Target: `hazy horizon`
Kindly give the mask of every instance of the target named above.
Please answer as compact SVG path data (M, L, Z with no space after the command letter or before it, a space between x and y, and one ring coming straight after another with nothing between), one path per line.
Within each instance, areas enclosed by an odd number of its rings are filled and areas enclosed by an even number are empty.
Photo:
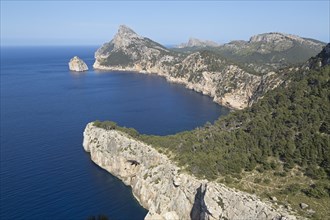
M205 40L211 40L221 44L227 43L233 40L247 40L254 35L271 32L278 32L296 35L306 38L312 38L326 43L330 41L329 19L330 1L324 1L236 1L232 2L224 1L208 1L204 2L194 1L165 2L137 1L132 2L78 1L49 1L45 2L35 1L1 1L1 46L95 46L100 45L111 40L121 24L125 24L141 35L149 38L166 46L187 42L190 37Z

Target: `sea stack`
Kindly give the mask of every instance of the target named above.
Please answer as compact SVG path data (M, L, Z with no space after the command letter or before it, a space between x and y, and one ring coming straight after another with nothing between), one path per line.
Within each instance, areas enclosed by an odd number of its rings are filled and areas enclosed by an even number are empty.
M71 59L70 60L69 65L69 69L72 71L80 72L87 71L88 69L88 67L85 62L78 57L79 56L75 56Z

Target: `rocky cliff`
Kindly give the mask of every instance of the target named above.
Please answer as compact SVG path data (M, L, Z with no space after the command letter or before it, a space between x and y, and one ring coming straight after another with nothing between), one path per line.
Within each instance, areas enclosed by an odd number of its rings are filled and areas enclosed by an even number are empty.
M72 71L80 72L87 71L88 69L88 67L84 61L77 56L74 56L70 61L68 64L69 65L69 69Z
M296 217L283 210L276 210L269 204L260 200L256 196L233 190L221 184L204 180L200 180L188 174L181 172L179 168L164 155L161 154L151 147L139 141L133 139L125 133L115 130L106 130L96 127L89 123L84 132L83 148L91 154L91 158L95 163L123 181L127 185L131 186L134 195L143 207L149 210L145 219L166 219L170 220L177 219L296 219Z

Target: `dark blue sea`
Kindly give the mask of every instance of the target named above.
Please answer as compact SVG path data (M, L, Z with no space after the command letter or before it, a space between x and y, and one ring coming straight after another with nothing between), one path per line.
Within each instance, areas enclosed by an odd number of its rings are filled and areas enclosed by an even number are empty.
M130 188L122 184L119 180L97 166L90 159L90 155L84 152L82 145L84 128L88 122L96 120L112 120L123 126L136 128L141 133L162 135L171 134L203 125L208 121L212 122L221 115L227 114L228 110L212 102L211 98L186 89L182 86L168 83L161 77L133 73L115 72L98 72L92 70L94 52L98 47L1 47L1 54L1 190L1 219L83 219L102 214L107 216L112 220L143 219L147 211L140 206L133 196ZM72 73L68 69L68 60L76 54L87 63L91 70L81 74Z

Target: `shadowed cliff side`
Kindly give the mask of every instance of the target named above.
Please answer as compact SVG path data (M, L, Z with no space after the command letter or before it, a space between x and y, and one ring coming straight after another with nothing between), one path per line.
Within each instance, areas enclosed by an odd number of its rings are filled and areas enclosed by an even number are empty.
M201 184L200 187L197 188L195 197L193 207L190 213L190 216L191 220L208 220L210 215L213 217L211 213L208 210L204 200L206 192L207 192L207 184Z

